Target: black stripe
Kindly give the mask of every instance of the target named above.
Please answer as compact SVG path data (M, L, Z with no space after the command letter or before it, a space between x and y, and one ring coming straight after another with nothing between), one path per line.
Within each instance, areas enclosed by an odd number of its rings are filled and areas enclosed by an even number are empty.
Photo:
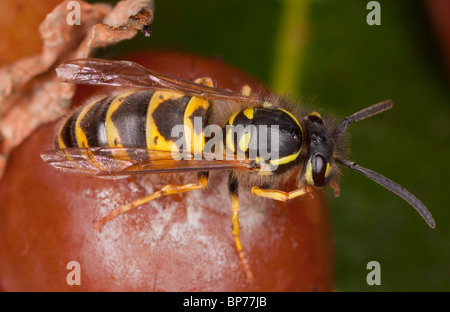
M241 125L245 127L246 126L254 123L253 120L254 119L250 119L242 112L244 111L240 111L235 117L233 123L233 125Z
M66 120L60 131L60 136L63 142L67 148L74 147L78 147L75 131L76 125L76 121L83 107L81 107L76 111L69 117ZM57 148L61 148L63 147L58 144L56 146Z
M148 107L151 99L155 91L144 90L146 91L138 91L127 96L111 116L111 120L116 128L120 137L121 142L124 147L143 148L147 148L146 137L146 119Z
M104 147L108 146L105 123L106 119L107 111L111 103L115 97L111 96L102 99L93 104L86 114L80 122L80 126L82 130L85 134L88 142L88 147Z
M206 110L202 107L198 107L191 115L189 118L190 118L193 126L194 126L194 130L197 135L200 135L204 128L207 124L208 121L209 107L208 110ZM197 129L195 128L194 119L196 117L201 117L202 127L199 129L198 127ZM195 130L199 130L200 132L199 132Z
M172 138L171 134L174 126L184 124L184 114L187 106L191 98L190 96L184 96L177 99L168 99L160 103L158 107L154 111L152 115L155 125L160 133L166 141L175 140L179 138Z

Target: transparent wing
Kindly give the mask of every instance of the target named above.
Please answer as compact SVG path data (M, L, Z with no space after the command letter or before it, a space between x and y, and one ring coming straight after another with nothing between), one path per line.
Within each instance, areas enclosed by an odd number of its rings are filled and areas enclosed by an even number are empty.
M141 148L68 148L52 150L40 154L43 160L57 169L67 172L99 176L125 176L135 174L143 174L168 173L192 171L233 170L241 170L252 171L257 169L253 161L246 159L228 159L224 156L220 159L216 159L218 155L209 154L197 155L186 152L171 152L152 150Z
M86 59L78 59L66 62L59 66L56 70L58 77L61 81L80 84L104 85L151 89L173 89L187 94L197 96L209 100L219 100L252 103L258 104L264 101L251 96L245 96L238 93L210 87L160 73L152 71L136 63L128 61L119 61L89 58Z

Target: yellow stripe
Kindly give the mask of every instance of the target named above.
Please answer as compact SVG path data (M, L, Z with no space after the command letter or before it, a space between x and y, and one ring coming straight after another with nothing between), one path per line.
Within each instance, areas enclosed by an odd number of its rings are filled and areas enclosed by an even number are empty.
M192 152L197 154L202 152L205 144L205 139L203 131L203 127L206 125L202 125L202 130L200 134L197 134L194 130L194 126L193 121L191 117L196 110L200 107L207 110L209 106L209 102L207 100L194 96L190 100L186 108L184 116L184 133L187 147L190 147Z
M248 149L249 148L250 134L251 133L247 132L240 138L239 143L239 149L244 152L246 152Z
M303 130L299 122L295 116L290 112L282 108L277 108L280 110L284 112L290 116L297 124L300 128L303 133Z
M297 153L289 155L279 159L270 160L270 163L275 166L283 165L284 164L294 161L299 155L301 151L301 148Z
M61 149L63 149L67 147L64 142L61 136L61 131L62 131L64 127L66 122L67 122L67 118L66 120L60 128L59 132L58 133L58 147Z
M239 112L237 112L233 114L230 118L228 123L229 125L233 125L235 117L236 117Z
M307 167L305 171L305 178L308 184L314 186L314 182L312 176L312 165L310 160L307 164Z
M174 143L172 140L166 141L159 131L157 127L153 118L153 113L160 104L165 101L169 99L174 100L178 99L184 96L184 94L176 91L168 90L161 90L155 92L150 101L149 106L147 111L146 126L146 137L147 147L150 149L166 151L171 151ZM154 138L158 137L156 145L155 143Z
M331 170L331 168L330 163L327 162L327 166L325 174L326 179L330 174Z
M226 145L229 150L233 153L235 153L235 151L233 139L233 127L228 127L227 133L226 136Z
M254 115L254 109L252 108L247 108L249 109L245 109L243 112L244 115L250 120L252 120Z
M86 135L84 131L82 130L81 125L81 120L85 117L87 113L96 102L94 102L84 107L78 116L75 126L75 131L77 143L79 147L89 147Z
M257 156L255 160L256 164L260 164L265 163L264 159L262 159L262 158Z
M312 165L311 160L310 160L307 165L305 172L305 178L308 184L314 186L314 181L312 175ZM326 167L325 177L327 177L329 176L331 171L331 167L329 163L327 163L327 169Z
M66 146L62 140L60 136L58 136L58 146L61 150L62 149L66 148Z

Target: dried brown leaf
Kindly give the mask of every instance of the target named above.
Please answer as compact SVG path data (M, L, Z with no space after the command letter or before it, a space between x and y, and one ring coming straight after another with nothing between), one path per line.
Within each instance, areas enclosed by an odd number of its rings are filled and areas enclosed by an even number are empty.
M153 0L130 0L120 1L114 8L104 4L91 4L81 1L77 1L80 5L80 25L69 25L67 18L69 0L66 0L49 13L39 28L43 46L41 53L33 56L22 58L11 64L4 65L0 70L0 177L4 167L5 161L11 149L19 144L35 129L40 125L57 119L66 112L75 91L75 85L62 83L57 79L54 69L59 63L76 58L90 57L97 48L114 44L122 40L133 38L141 30L147 37L150 32L150 24L153 18Z

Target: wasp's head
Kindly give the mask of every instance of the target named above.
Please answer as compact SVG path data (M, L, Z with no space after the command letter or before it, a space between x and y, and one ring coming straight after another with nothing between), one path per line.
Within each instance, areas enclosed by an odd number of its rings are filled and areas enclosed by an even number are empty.
M342 138L349 124L378 114L391 108L393 105L391 100L386 100L357 112L343 119L336 128L327 124L318 113L314 112L309 115L305 118L305 127L307 132L306 139L307 137L308 150L302 174L306 183L313 186L322 187L335 180L336 172L339 172L339 164L349 169L360 173L398 195L415 208L428 224L430 227L435 228L435 223L431 214L423 203L407 190L398 184L376 172L360 166L344 157L342 150Z
M304 178L306 183L313 186L320 187L327 185L332 178L333 160L333 155L335 148L335 139L333 135L333 130L322 118L317 112L313 112L305 118L304 124L306 129L307 136L306 139L306 144L308 145L306 159L303 169L302 175Z

